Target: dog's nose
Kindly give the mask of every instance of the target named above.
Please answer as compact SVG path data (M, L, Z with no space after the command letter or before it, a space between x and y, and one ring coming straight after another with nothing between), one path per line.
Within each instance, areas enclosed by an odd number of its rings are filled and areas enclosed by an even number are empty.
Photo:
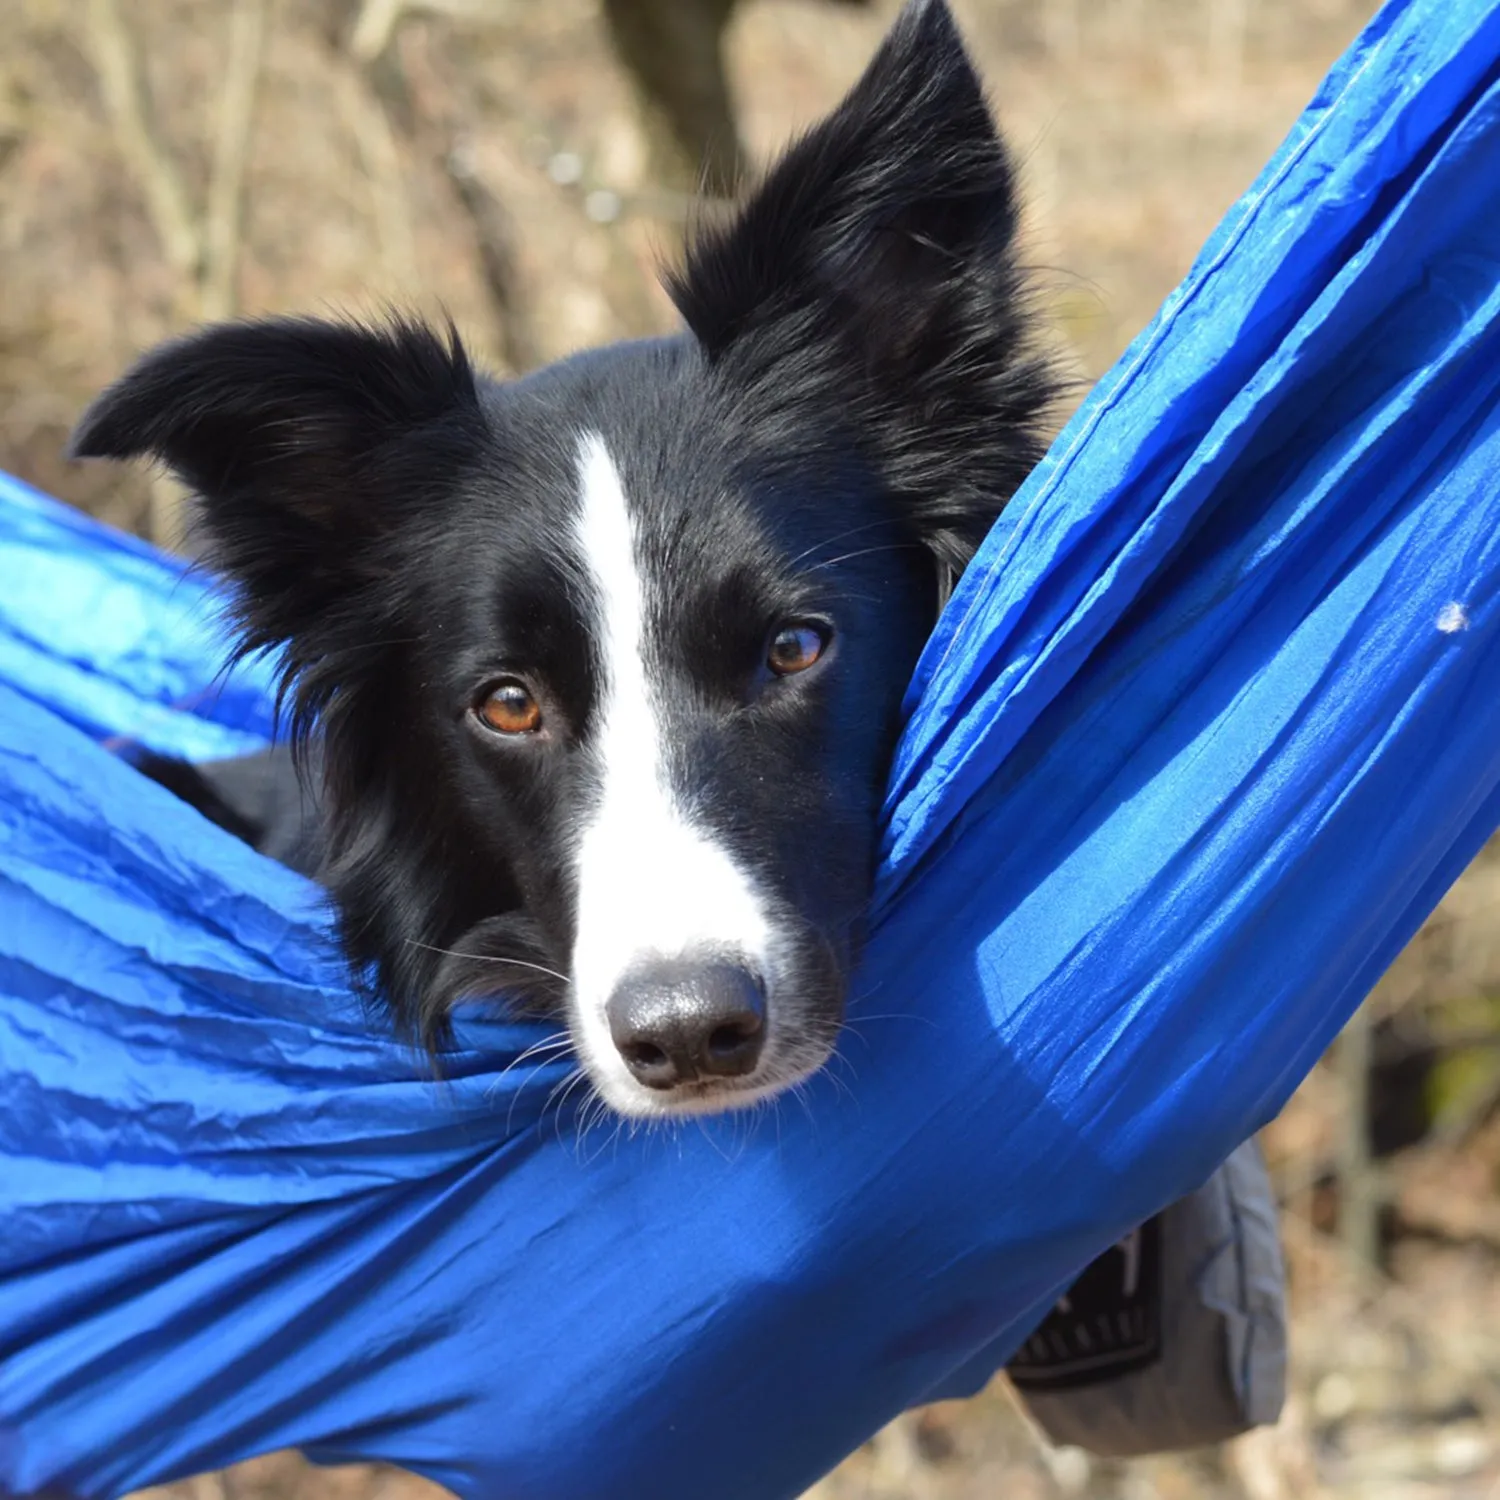
M618 986L607 1005L607 1016L614 1044L637 1081L650 1088L666 1090L697 1079L742 1076L753 1071L760 1056L765 1030L765 1000L762 985L749 971L736 965L671 963L638 970Z

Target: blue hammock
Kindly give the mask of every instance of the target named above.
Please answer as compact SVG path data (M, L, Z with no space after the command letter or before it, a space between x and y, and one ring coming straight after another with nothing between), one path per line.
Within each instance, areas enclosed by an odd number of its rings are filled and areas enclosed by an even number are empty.
M221 649L207 593L168 560L10 484L0 516L0 1493L102 1496L288 1444L324 1461L383 1458L488 1500L763 1500L794 1495L901 1408L979 1384L1015 1348L1062 1283L1123 1230L1194 1186L1274 1112L1500 818L1500 10L1480 0L1411 0L1386 7L1350 52L1156 319L1081 409L964 580L919 671L890 801L878 926L843 1059L800 1108L668 1134L591 1132L544 1103L566 1069L521 1061L539 1029L477 1019L464 1024L443 1085L363 1023L341 982L311 887L212 828L109 752L111 736L200 757L246 750L271 729L263 669L213 683Z

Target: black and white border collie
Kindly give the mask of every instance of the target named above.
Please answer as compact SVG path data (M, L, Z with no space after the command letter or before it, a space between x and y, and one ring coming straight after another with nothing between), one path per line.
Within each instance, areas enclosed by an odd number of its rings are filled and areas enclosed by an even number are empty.
M788 151L730 222L700 232L668 284L687 331L591 351L509 383L477 376L454 333L400 320L376 328L287 318L215 327L157 349L97 400L74 434L76 456L164 460L196 493L210 560L232 582L241 649L282 648L291 739L316 767L324 880L353 973L409 1033L439 1047L455 1000L498 995L526 1012L562 1014L592 1086L621 1115L656 1118L726 1110L776 1095L821 1066L834 1048L871 886L882 792L909 673L955 578L1035 459L1054 383L1031 338L1012 247L1016 213L1011 173L971 64L942 0L913 0L842 106ZM192 797L195 772L162 773Z

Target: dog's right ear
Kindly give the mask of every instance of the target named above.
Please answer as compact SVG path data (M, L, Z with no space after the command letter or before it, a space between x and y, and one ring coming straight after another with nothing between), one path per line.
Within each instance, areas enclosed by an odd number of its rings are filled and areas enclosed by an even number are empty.
M198 495L210 563L238 585L237 609L246 650L291 640L316 656L315 636L330 613L347 618L350 595L388 584L397 562L387 545L400 518L439 499L482 441L483 423L470 364L453 329L443 336L422 324L396 320L374 328L302 318L217 326L156 348L100 396L83 416L70 441L70 455L77 458L151 456L163 462Z

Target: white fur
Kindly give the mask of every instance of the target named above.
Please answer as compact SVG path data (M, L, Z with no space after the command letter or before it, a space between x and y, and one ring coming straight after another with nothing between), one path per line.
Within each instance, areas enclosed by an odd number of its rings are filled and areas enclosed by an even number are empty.
M620 1113L643 1115L683 1112L684 1105L635 1081L613 1045L604 1008L622 976L650 957L717 957L744 962L772 988L774 936L759 894L728 851L697 826L669 784L659 729L663 721L650 667L645 590L633 521L619 474L601 438L587 434L579 444L580 509L576 535L598 604L599 727L592 742L601 780L598 802L582 830L577 849L577 931L572 966L575 1038L602 1096ZM723 1099L699 1108L723 1108Z

